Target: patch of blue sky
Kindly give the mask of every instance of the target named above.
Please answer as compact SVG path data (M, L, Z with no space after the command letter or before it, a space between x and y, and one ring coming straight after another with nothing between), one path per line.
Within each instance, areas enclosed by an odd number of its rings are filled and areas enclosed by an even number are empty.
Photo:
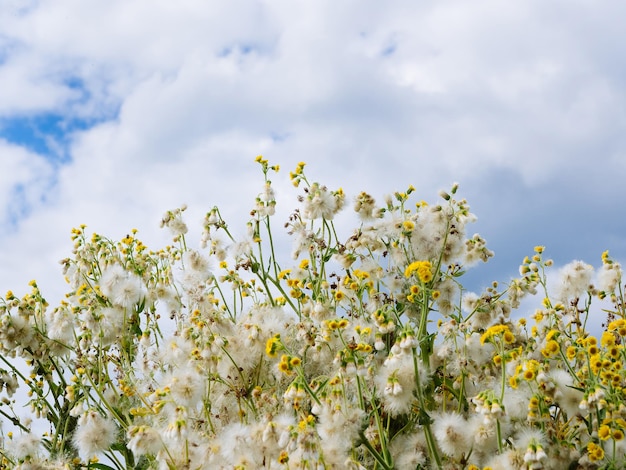
M0 118L0 137L11 143L25 148L46 158L55 163L67 163L70 159L68 148L71 136L74 131L87 129L93 124L90 119L68 117L57 113L43 113L34 115L24 115Z
M273 142L278 143L283 142L290 138L292 134L289 132L285 132L274 131L270 132L270 137Z
M397 48L397 44L393 43L392 44L386 45L381 51L381 56L384 57L388 57L392 55L396 52Z
M270 44L256 43L240 42L236 42L236 43L222 48L218 51L217 56L222 58L227 57L234 55L245 56L252 54L256 54L261 55L268 52L271 48Z
M6 207L5 220L2 221L2 230L0 231L0 235L4 232L9 232L16 228L20 220L29 213L30 205L27 200L26 187L22 184L17 184L12 189L10 204Z
M115 118L120 108L110 109L101 115L95 116L86 116L82 113L76 112L76 108L89 102L92 98L82 79L75 77L67 77L63 82L66 87L76 91L76 96L66 105L64 110L49 110L41 112L0 117L0 138L14 144L25 148L46 158L54 164L61 164L68 163L71 159L69 148L72 136L75 132L86 130L101 122Z
M0 221L0 235L16 230L22 220L30 214L35 207L46 203L50 190L55 186L58 168L71 162L70 146L75 133L86 130L101 122L116 118L120 107L110 109L96 116L86 115L81 109L85 104L88 108L95 108L88 103L94 98L80 78L67 77L63 80L63 84L74 91L71 101L65 103L62 109L52 109L36 112L0 116L0 138L14 145L19 146L39 155L47 160L53 168L52 173L37 180L37 189L28 186L32 183L17 182L11 187L8 203L0 212L4 214ZM102 110L102 106L95 109Z
M17 231L21 222L31 214L34 208L45 204L48 199L49 191L54 184L53 180L42 180L37 182L38 185L44 184L44 188L39 187L34 191L30 186L33 182L25 183L18 183L12 186L7 203L4 207L0 208L0 238Z

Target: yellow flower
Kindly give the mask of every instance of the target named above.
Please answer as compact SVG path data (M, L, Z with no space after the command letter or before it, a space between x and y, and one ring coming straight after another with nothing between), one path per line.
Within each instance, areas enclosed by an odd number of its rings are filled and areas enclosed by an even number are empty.
M558 353L560 348L559 349L559 345L556 340L551 340L547 342L545 347L541 352L544 357L548 358Z
M271 357L276 357L277 353L281 348L280 340L280 336L281 335L277 334L275 336L267 340L266 345L266 354Z
M523 374L523 378L528 381L534 380L536 378L538 371L540 367L540 363L538 361L530 359L532 360L525 361L522 365Z
M292 357L289 362L290 366L292 367L296 367L300 365L301 365L302 360L298 357Z
M413 221L409 220L405 220L402 224L403 228L403 232L409 232L413 231L415 227L415 223Z
M370 276L368 272L357 269L356 268L353 272L353 275L359 279L361 280L369 278Z
M504 332L503 337L505 343L507 344L511 344L515 342L515 337L513 333L509 330L507 329L508 330Z
M486 342L491 341L494 337L507 333L514 337L510 331L507 325L497 324L499 325L494 325L487 329L483 334L480 339L481 344L484 344Z
M416 272L420 282L427 283L431 281L433 277L432 270L431 272L432 266L429 261L415 261L407 266L405 270L405 277L408 278Z
M602 460L604 457L604 450L599 446L593 442L590 442L587 446L587 448L589 460L593 462Z
M279 371L287 375L291 373L291 367L289 359L289 356L285 355L283 355L280 362L278 366Z
M289 456L287 452L288 451L282 450L278 458L278 463L281 464L286 464L289 460Z
M609 426L605 424L598 429L598 436L602 441L608 440L611 436L611 430Z
M602 334L601 341L601 345L605 348L611 347L615 345L616 341L615 336L610 332L606 331Z
M315 418L313 415L309 415L304 419L302 420L298 423L298 427L302 430L303 430L310 426L314 426L315 422Z

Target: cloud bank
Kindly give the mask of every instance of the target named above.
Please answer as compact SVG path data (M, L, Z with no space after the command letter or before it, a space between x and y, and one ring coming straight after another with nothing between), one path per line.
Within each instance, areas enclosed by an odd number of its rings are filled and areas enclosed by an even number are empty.
M190 220L198 226L205 211L217 203L243 227L261 183L253 158L260 153L284 169L274 183L291 205L287 173L303 160L311 177L333 187L342 186L350 197L366 189L381 201L383 194L415 185L420 199L435 200L437 191L457 181L479 218L477 228L496 252L496 261L481 271L477 284L515 274L517 263L539 243L560 263L579 257L598 265L601 251L609 248L614 258L626 258L621 211L626 173L626 55L622 19L626 6L616 2L542 2L448 1L435 3L355 1L233 1L225 2L132 0L32 2L4 2L0 9L0 146L1 285L17 290L34 276L55 295L63 290L57 261L70 253L69 230L82 223L115 239L136 227L147 243L165 244L168 238L157 229L162 212L187 202Z

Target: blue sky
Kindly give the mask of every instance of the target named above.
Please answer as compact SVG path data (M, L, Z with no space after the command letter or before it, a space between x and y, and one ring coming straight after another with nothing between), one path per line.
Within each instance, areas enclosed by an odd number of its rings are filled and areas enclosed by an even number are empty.
M310 178L345 190L352 197L365 189L382 202L382 195L414 185L419 199L436 200L437 192L456 181L479 219L475 226L496 253L494 261L475 270L471 281L476 287L515 276L520 260L540 243L559 265L578 258L598 266L605 248L617 259L626 260L624 204L626 172L626 39L623 29L626 5L616 1L466 1L419 2L250 0L215 1L101 0L6 2L0 5L0 287L23 293L33 277L52 298L61 297L64 287L57 261L71 254L70 229L82 223L115 239L135 226L149 245L162 246L168 239L157 227L162 213L186 202L191 226L199 234L201 218L210 207L219 204L241 233L261 183L254 157L260 153L284 169L275 180L286 214L296 202L287 177L298 161L305 161Z

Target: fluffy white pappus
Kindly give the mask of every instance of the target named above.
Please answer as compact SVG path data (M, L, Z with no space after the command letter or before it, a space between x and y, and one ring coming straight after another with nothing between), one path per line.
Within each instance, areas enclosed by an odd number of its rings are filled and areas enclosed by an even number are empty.
M38 350L38 339L34 334L35 329L28 319L21 315L9 313L0 317L0 342L5 350L18 352L18 351L30 348L34 350Z
M127 276L128 273L126 271L121 265L117 264L110 264L103 269L102 274L99 280L100 289L103 294L108 297L112 296L116 285L123 281Z
M485 330L494 323L495 317L495 313L494 309L490 305L482 304L475 309L471 317L468 321L474 331L478 331Z
M138 303L141 299L146 297L147 291L143 280L133 273L128 272L121 266L117 264L112 264L105 268L99 281L100 290L113 304L125 308L131 307Z
M473 442L473 451L484 456L492 455L497 452L498 446L498 439L496 430L496 426L490 423L486 423L483 417L479 414L473 414L468 421L467 433L471 438Z
M461 306L462 310L467 314L471 314L478 306L480 301L480 296L473 292L464 292L462 297Z
M46 312L45 319L48 337L50 339L55 343L61 343L65 345L73 345L75 340L76 315L71 310L68 305L62 305L62 306L51 311ZM70 350L61 346L59 351L60 355L66 354Z
M284 335L288 328L295 323L296 319L293 315L286 313L284 309L278 307L254 306L242 320L244 324L257 325L260 327L263 336L262 341L265 346L265 340L277 334Z
M175 289L171 286L166 284L159 284L149 293L149 297L154 301L158 301L163 304L165 310L168 315L172 312L174 312L180 309L182 304Z
M278 334L283 338L293 337L292 327L296 320L295 316L287 314L282 308L253 305L246 315L239 317L232 336L229 340L228 350L230 357L225 366L247 369L256 367L265 356L265 348L267 340Z
M196 250L188 250L183 255L182 259L184 270L182 282L186 285L190 285L194 287L208 280L212 275L211 263L210 263L209 259Z
M507 387L504 395L503 404L508 417L512 420L517 421L525 421L528 413L528 404L533 392L529 387L521 387L514 389Z
M18 436L10 440L5 441L7 452L16 459L21 460L28 458L36 458L41 448L41 438L33 433L27 433Z
M218 443L219 451L222 458L231 465L235 465L239 462L248 464L246 468L263 468L264 453L262 449L263 443L262 437L264 430L264 426L260 423L254 423L249 425L245 425L240 423L233 423L222 429L216 439Z
M379 210L377 208L375 199L372 196L365 192L361 192L359 195L354 198L354 210L358 215L361 221L368 222L374 220L378 214Z
M131 451L135 457L139 457L143 455L156 454L161 450L163 443L160 432L155 428L145 425L133 426L128 429L127 434L128 441L127 446Z
M579 406L584 397L584 393L574 387L574 382L572 377L568 371L561 369L555 369L550 371L549 375L556 388L554 397L557 404L565 413L568 419L570 419L580 414L580 410Z
M463 267L468 268L474 266L480 261L486 262L494 256L494 252L486 247L486 241L478 234L474 234L471 238L466 240L465 243L466 250L463 262Z
M327 464L340 466L345 460L349 458L350 452L354 442L358 438L365 416L364 412L358 408L337 409L337 407L331 406L323 406L318 416L319 422L317 429L319 435L323 443L325 459Z
M620 264L614 262L610 264L603 264L597 273L597 286L600 291L609 292L613 292L615 288L619 285L622 277L622 269Z
M291 431L297 424L292 415L280 414L273 420L266 421L262 430L261 439L264 446L272 446L278 449L282 449L287 446L291 438Z
M308 194L304 198L304 205L302 214L305 219L312 220L322 218L326 220L331 220L334 216L343 206L343 200L318 183L313 183L308 190Z
M591 285L592 277L594 272L592 266L581 261L573 261L562 268L559 272L559 280L556 294L556 298L566 304L569 300L581 297Z
M160 225L162 227L168 227L174 237L178 238L179 237L186 234L188 232L188 228L182 216L182 214L188 207L184 204L179 208L171 211L167 211L163 216Z
M380 368L375 378L376 389L383 403L385 410L392 416L397 416L409 412L414 401L415 375L413 360L411 354L402 354L394 355L391 353L389 357ZM420 370L420 380L423 385L428 378L428 372Z
M188 269L209 275L211 272L209 259L196 250L190 249L185 252L182 257L184 268Z
M292 250L291 255L292 259L297 260L302 252L308 252L310 248L314 245L314 233L308 229L308 225L299 221L295 221L290 225L291 229L288 233L292 236Z
M97 325L93 326L94 334L99 337L99 341L102 346L106 346L112 344L116 339L120 337L123 331L125 321L125 310L117 305L113 307L106 307L101 310L101 318Z
M497 454L488 459L485 466L490 468L493 470L518 470L528 468L524 459L524 452L522 452L517 449L510 449L501 454Z
M428 206L425 211L419 213L411 239L414 259L436 259L441 255L442 261L448 264L461 259L465 251L465 226L460 220L451 220L453 208L438 206Z
M524 453L528 447L541 447L545 448L547 441L545 436L540 429L525 426L516 433L516 435L513 441L514 441L515 448Z
M192 430L189 430L183 439L177 439L167 440L167 432L165 436L166 443L156 456L159 470L185 469L204 470L211 470L217 468L210 463L211 448L207 443L207 438Z
M104 417L94 410L88 410L78 419L78 423L72 441L81 456L87 459L101 452L108 450L116 441L118 430L117 426L113 420Z
M132 307L138 303L144 298L146 297L147 291L146 287L142 279L132 273L122 282L118 285L111 299L113 303L122 307L127 308Z
M393 438L389 449L394 459L394 465L397 470L414 470L417 468L424 468L427 462L428 450L427 441L423 431L414 430L410 432Z
M193 409L202 402L207 392L207 388L208 378L204 375L190 363L175 369L164 378L162 383L169 388L171 396L177 404L181 405L190 409Z
M163 343L161 347L156 350L154 360L164 366L168 366L173 368L184 367L192 357L191 353L195 346L195 345L188 340L179 336L173 336Z
M15 372L11 373L4 370L0 370L0 389L4 388L5 391L8 397L12 397L19 388L19 383L17 379ZM1 424L0 429L1 431Z
M448 316L453 313L458 303L459 296L460 292L457 283L448 277L447 279L437 285L435 289L439 291L440 295L436 302L437 308L440 314L444 316Z
M465 455L468 455L473 443L472 436L467 432L468 424L465 418L459 414L454 412L437 414L433 416L434 421L432 427L434 435L440 448L447 456L458 459Z
M246 237L241 240L235 243L229 247L228 251L231 256L236 260L241 260L249 257L252 253L254 244L252 238Z
M479 366L481 366L491 361L492 357L492 350L486 347L480 342L481 334L474 332L469 336L465 339L466 353L466 357Z

